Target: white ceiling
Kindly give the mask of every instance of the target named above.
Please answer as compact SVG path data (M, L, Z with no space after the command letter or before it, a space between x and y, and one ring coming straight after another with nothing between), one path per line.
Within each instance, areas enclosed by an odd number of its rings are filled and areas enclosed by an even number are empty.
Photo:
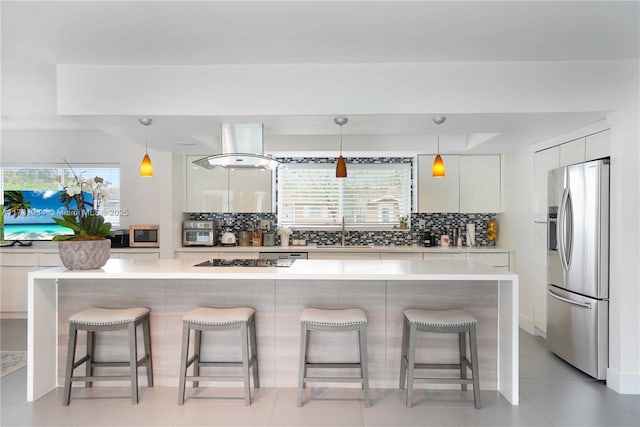
M315 1L233 1L156 2L150 1L46 1L42 2L2 1L2 115L12 117L1 122L4 129L99 129L132 141L140 141L141 127L132 117L116 116L57 118L55 64L168 65L299 63L497 61L604 60L638 58L639 2L601 1L440 1L363 1L341 2ZM336 135L333 117L320 116L252 117L172 117L157 118L151 130L156 137L149 140L150 146L162 150L199 153L216 150L220 122L265 122L265 139L268 151L320 149L324 137ZM481 146L484 151L505 151L513 147L508 141L535 142L603 119L604 112L553 114L462 114L451 117L442 127L443 137L455 142L457 149L486 140ZM343 132L350 136L355 150L376 149L376 141L392 135L400 144L394 148L410 150L416 142L435 132L430 116L418 115L353 116ZM194 147L176 145L178 141L194 141Z

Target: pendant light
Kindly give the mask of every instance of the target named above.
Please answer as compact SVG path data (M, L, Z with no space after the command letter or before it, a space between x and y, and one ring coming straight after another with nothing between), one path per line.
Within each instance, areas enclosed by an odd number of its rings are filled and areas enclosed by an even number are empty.
M347 176L346 162L342 155L342 126L348 122L348 118L344 117L336 117L334 120L336 124L340 126L340 154L336 166L336 178L346 178Z
M445 166L441 156L439 152L439 128L441 124L445 122L446 118L445 116L435 116L432 120L437 126L437 154L434 160L432 168L432 177L445 177Z
M151 160L148 154L147 140L148 138L148 126L150 126L152 122L152 118L148 118L139 118L139 122L145 127L145 156L144 156L140 166L140 176L145 177L153 177L153 168Z

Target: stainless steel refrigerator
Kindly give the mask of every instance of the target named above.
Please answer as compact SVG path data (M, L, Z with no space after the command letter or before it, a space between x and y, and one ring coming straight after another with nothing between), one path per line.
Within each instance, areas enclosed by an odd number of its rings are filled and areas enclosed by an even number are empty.
M548 172L547 262L547 343L550 351L596 379L605 379L608 365L609 259L609 160L604 159L563 167Z

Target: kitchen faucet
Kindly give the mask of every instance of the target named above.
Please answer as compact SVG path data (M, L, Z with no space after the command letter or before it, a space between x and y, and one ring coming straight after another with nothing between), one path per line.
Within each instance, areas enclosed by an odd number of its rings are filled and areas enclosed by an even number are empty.
M344 248L345 245L345 233L346 235L345 226L345 219L343 214L342 218L341 229L342 230L341 237L341 243Z

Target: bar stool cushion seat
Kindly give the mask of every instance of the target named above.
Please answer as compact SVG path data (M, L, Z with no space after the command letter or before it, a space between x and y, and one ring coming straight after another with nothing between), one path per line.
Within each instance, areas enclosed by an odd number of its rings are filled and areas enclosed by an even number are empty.
M477 319L465 311L461 310L433 310L405 309L404 314L410 323L419 325L437 327L456 327L477 324Z
M184 315L183 320L191 323L205 325L229 325L239 323L247 323L251 317L255 313L255 309L248 307L223 308L199 307L190 311Z
M327 309L305 308L302 313L300 320L302 323L325 326L341 326L363 324L367 323L367 319L365 311L359 308L343 309Z
M133 307L132 308L120 309L92 308L84 310L73 315L69 318L69 322L80 325L105 326L130 323L135 321L147 315L150 311L147 307Z

